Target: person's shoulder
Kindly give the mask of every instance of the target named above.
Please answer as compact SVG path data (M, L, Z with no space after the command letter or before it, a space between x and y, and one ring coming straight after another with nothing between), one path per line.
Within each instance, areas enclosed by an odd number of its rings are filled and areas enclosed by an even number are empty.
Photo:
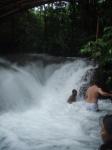
M102 88L98 87L97 86L97 91L100 92L102 92Z
M97 90L102 90L101 87L98 86L98 85L94 85L91 87Z

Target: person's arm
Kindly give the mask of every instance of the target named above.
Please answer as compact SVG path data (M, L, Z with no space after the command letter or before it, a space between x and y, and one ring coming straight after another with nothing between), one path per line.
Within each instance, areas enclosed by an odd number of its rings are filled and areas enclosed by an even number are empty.
M100 88L98 88L98 93L103 96L112 96L112 93L105 92Z

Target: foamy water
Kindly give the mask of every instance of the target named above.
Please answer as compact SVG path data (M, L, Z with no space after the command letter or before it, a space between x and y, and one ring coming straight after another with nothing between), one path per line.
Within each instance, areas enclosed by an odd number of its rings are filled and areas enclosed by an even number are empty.
M72 89L75 88L79 91L81 86L90 80L90 76L86 82L83 79L89 69L95 68L84 60L78 59L73 61L66 61L58 63L52 63L45 65L40 61L34 62L30 62L23 66L19 66L13 63L10 63L2 60L2 63L9 67L1 67L0 72L0 150L97 150L101 142L100 133L99 118L108 112L112 111L112 105L109 100L99 102L100 110L102 110L98 113L86 111L83 107L83 99L78 96L77 102L71 105L67 103L67 99L71 93Z

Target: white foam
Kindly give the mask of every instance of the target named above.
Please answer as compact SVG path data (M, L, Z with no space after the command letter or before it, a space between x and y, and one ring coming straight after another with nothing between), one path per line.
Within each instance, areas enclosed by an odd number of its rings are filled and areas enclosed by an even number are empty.
M85 81L82 80L82 78L87 71L93 67L92 65L88 65L85 61L80 60L76 60L73 62L68 62L57 64L50 64L45 66L40 63L35 63L29 64L23 67L20 67L13 65L12 66L16 71L9 69L4 69L0 70L0 108L2 111L0 117L0 150L4 149L9 150L50 150L48 149L57 150L97 150L101 142L99 131L99 117L103 115L108 111L112 111L112 105L109 101L107 102L100 102L99 104L102 111L98 113L90 112L82 109L83 101L78 101L72 105L67 103L67 99L71 93L71 89L75 88L79 91L80 87Z

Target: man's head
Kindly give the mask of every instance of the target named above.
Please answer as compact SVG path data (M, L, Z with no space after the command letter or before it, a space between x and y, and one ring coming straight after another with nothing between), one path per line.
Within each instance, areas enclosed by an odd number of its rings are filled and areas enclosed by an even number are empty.
M101 88L103 88L101 89L105 88L106 78L104 74L100 69L96 69L94 72L93 77L91 79L90 84L92 85L96 85Z
M92 79L90 85L92 86L93 85L97 85L97 86L102 88L103 86L102 81L101 81L97 79Z
M104 118L102 120L101 133L102 138L104 142L112 141L112 115L108 115L104 116Z
M72 95L76 96L77 94L77 90L73 89L72 91Z

